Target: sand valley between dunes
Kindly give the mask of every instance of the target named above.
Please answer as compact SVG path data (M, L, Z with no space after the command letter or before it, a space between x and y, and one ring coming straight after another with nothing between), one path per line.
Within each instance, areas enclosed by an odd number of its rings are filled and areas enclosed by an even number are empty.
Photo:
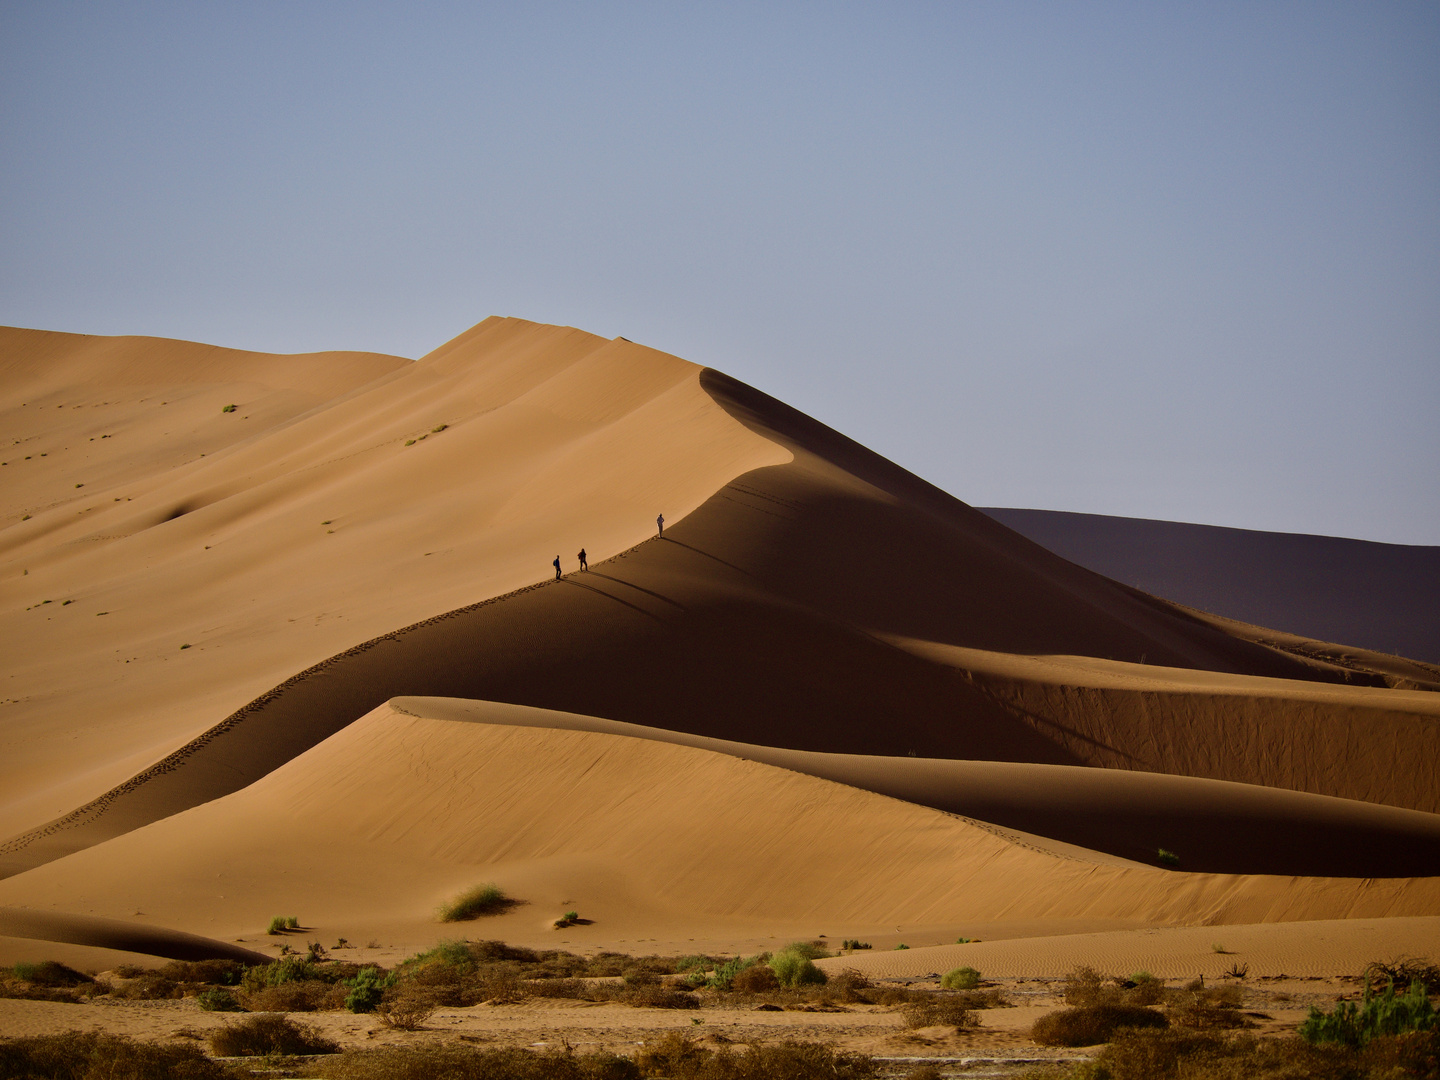
M492 317L417 361L362 352L269 356L177 341L0 330L0 964L52 958L95 971L213 955L271 958L298 938L266 935L272 915L299 915L304 940L355 942L354 959L387 964L456 936L593 954L750 954L799 939L872 945L819 965L909 983L967 964L1005 982L1014 1008L987 1010L979 1032L908 1034L889 1011L678 1014L556 1001L441 1011L431 1035L623 1048L666 1026L731 1031L731 1042L814 1030L839 1044L893 1057L1039 1053L1024 1033L1073 967L1217 980L1242 963L1276 1031L1308 1000L1333 999L1369 961L1440 954L1440 670L1435 664L1268 630L1152 596L1071 563L819 423L727 376L630 341ZM0 1000L0 1035L96 1027L162 1038L221 1021L186 999L138 1006ZM473 923L437 923L441 903L482 882L521 902ZM364 1016L318 1013L342 1041L373 1038Z

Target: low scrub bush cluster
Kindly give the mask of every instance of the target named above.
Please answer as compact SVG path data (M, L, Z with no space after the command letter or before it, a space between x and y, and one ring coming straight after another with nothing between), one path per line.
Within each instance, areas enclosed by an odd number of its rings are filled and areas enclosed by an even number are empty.
M311 1025L295 1022L282 1015L268 1013L249 1016L213 1031L208 1038L212 1052L219 1057L319 1054L337 1053L340 1046Z
M1070 1075L1076 1080L1302 1080L1431 1080L1440 1075L1440 1036L1434 1031L1377 1037L1361 1048L1339 1044L1313 1045L1300 1038L1257 1039L1249 1035L1171 1029L1165 1030L1133 1030L1120 1032L1091 1062L1076 1066Z
M68 1003L77 1003L110 990L110 986L54 960L35 963L20 963L9 969L0 969L0 997Z
M204 1080L233 1080L233 1074L226 1066L207 1057L198 1047L185 1045L164 1045L93 1032L72 1032L61 1035L0 1038L0 1077L54 1080Z
M670 1033L642 1048L633 1059L603 1053L585 1054L505 1048L473 1048L439 1046L348 1051L306 1066L309 1073L327 1080L472 1080L645 1080L662 1077L666 1080L871 1080L879 1075L873 1061L864 1055L840 1053L817 1043L788 1042L736 1052L725 1048L713 1052L676 1033Z
M1101 1004L1066 1008L1040 1017L1032 1027L1032 1037L1038 1045L1071 1047L1090 1046L1110 1041L1119 1030L1130 1028L1164 1028L1170 1024L1165 1015L1149 1007L1111 1004Z
M1081 967L1070 973L1065 982L1064 997L1067 1005L1078 1008L1163 1006L1165 1018L1177 1026L1199 1030L1240 1028L1254 1025L1238 1010L1243 1003L1244 990L1238 984L1228 983L1206 986L1202 980L1196 980L1183 987L1169 987L1148 972L1138 972L1126 979L1108 977L1088 967Z

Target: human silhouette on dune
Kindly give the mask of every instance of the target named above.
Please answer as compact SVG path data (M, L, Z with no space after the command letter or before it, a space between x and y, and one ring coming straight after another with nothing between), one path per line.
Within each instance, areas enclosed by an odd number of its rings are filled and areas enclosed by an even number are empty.
M663 514L657 516L657 535L663 535L663 531L664 521Z
M582 548L578 554L578 558L580 570L584 571L588 569L588 564L585 549Z
M555 570L556 580L561 580L561 565L559 556L557 555L554 559L553 563Z

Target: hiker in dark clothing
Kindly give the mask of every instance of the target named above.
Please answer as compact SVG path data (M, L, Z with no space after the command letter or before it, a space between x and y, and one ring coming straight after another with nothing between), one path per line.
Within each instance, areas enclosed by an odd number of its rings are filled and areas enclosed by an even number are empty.
M581 572L588 569L587 559L585 550L582 548L578 554L578 558Z
M554 560L553 564L555 569L556 580L561 580L561 565L559 556L557 555Z
M657 516L657 535L663 535L663 531L664 521L663 514Z

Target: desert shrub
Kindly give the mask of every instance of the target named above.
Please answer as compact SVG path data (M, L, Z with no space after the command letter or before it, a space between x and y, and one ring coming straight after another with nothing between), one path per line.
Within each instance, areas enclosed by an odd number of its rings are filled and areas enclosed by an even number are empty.
M1230 986L1208 988L1197 988L1192 985L1184 991L1172 994L1170 1004L1165 1010L1168 1018L1176 1025L1198 1030L1229 1029L1255 1026L1237 1008L1243 1002L1240 987Z
M172 961L160 968L158 974L181 983L238 986L245 971L245 965L238 961L218 959L199 961Z
M254 991L241 992L241 998L246 1009L253 1012L311 1012L338 1007L343 998L337 999L331 984L320 980L304 979L261 988Z
M1039 1018L1032 1027L1031 1037L1040 1045L1073 1047L1094 1045L1109 1041L1116 1031L1125 1028L1162 1028L1168 1025L1166 1017L1158 1011L1143 1007L1103 1004L1062 1009Z
M1067 975L1064 986L1063 996L1067 1005L1075 1007L1086 1007L1109 1004L1118 1004L1120 999L1120 989L1111 983L1106 977L1091 967L1082 966L1075 969Z
M1168 866L1178 866L1180 862L1179 856L1173 852L1163 848L1158 848L1156 858L1158 863Z
M969 1026L976 1023L973 1013L961 1000L947 996L934 996L928 1000L913 1002L902 1007L902 1014L908 1027L917 1028L946 1025L959 1028Z
M865 1055L839 1052L820 1043L794 1042L752 1046L746 1053L736 1053L727 1047L715 1053L697 1045L677 1032L670 1032L637 1054L635 1062L642 1077L663 1077L667 1080L823 1080L867 1080L878 1075L875 1063Z
M1312 1045L1299 1038L1271 1039L1173 1030L1130 1030L1118 1032L1111 1044L1103 1048L1090 1066L1080 1066L1088 1080L1326 1080L1399 1080L1440 1076L1440 1037L1434 1032L1378 1037L1361 1050L1340 1044Z
M1422 983L1430 995L1440 994L1440 967L1422 958L1402 958L1386 963L1374 962L1368 965L1363 974L1364 983L1379 991L1387 982L1397 985L1411 986L1417 981Z
M434 1011L434 1005L423 996L407 993L400 993L381 1002L373 1011L385 1027L408 1031L419 1030Z
M825 948L824 941L797 941L790 944L782 951L794 953L812 960L832 957L832 953Z
M339 1046L311 1025L297 1023L280 1014L258 1014L220 1028L210 1033L209 1040L213 1054L222 1057L255 1056L271 1055L326 1054L338 1052Z
M1141 1005L1151 1005L1158 1004L1165 1000L1165 987L1163 981L1146 971L1141 971L1132 975L1130 980L1134 987L1126 996L1128 1004Z
M205 1011L232 1012L245 1011L230 990L222 987L214 987L203 991L196 995L196 1001L200 1008Z
M786 948L770 958L769 966L781 986L788 988L826 983L827 978L824 972L817 968L810 958L802 953Z
M980 984L981 976L977 970L971 967L960 967L946 972L941 979L941 984L945 989L956 990L968 990L977 988Z
M380 1003L386 990L393 982L393 978L385 975L376 967L367 967L362 969L345 984L347 992L344 999L345 1007L353 1013L365 1013L373 1011Z
M271 963L256 965L243 970L239 986L246 992L255 992L267 987L277 986L290 982L324 979L322 969L306 957L297 955L283 957Z
M737 971L731 983L731 989L740 993L767 993L779 989L781 983L775 971L768 964L754 964Z
M471 920L483 916L503 913L518 903L493 884L483 884L467 890L442 906L437 914L441 922L450 922Z
M849 1003L859 1002L865 1000L863 993L871 988L871 982L863 973L848 967L830 977L826 985L827 990L838 1000Z
M299 922L298 917L292 916L285 917L285 927L289 930L299 929Z
M531 1051L515 1048L469 1048L457 1046L434 1045L419 1047L348 1051L306 1067L310 1072L328 1080L434 1080L437 1076L449 1080L639 1080L641 1073L632 1061L609 1054L575 1054Z
M282 916L273 916L268 925L266 932L269 935L278 935L284 933L288 928L288 922L286 917Z
M73 987L94 982L93 978L56 961L28 962L17 963L12 969L15 977L36 986L55 987Z
M230 1080L232 1075L224 1065L208 1058L198 1047L141 1042L127 1037L88 1032L72 1032L66 1034L15 1038L0 1038L0 1077L28 1080L34 1078L48 1080Z
M618 998L621 1003L634 1007L673 1009L691 1009L698 1008L701 1002L692 993L668 989L657 985L642 985L625 988Z
M759 963L760 956L747 958L743 957L737 957L717 964L706 984L708 988L716 990L732 990L735 977L742 971Z
M1339 1043L1354 1047L1363 1046L1377 1036L1435 1030L1437 1023L1437 1016L1427 996L1424 983L1414 982L1407 993L1397 997L1392 981L1377 998L1366 985L1361 1004L1341 1001L1330 1014L1311 1006L1309 1014L1299 1030L1301 1037L1311 1043Z
M857 939L844 939L842 943L842 949L851 950L867 950L872 948L871 943L862 942Z

